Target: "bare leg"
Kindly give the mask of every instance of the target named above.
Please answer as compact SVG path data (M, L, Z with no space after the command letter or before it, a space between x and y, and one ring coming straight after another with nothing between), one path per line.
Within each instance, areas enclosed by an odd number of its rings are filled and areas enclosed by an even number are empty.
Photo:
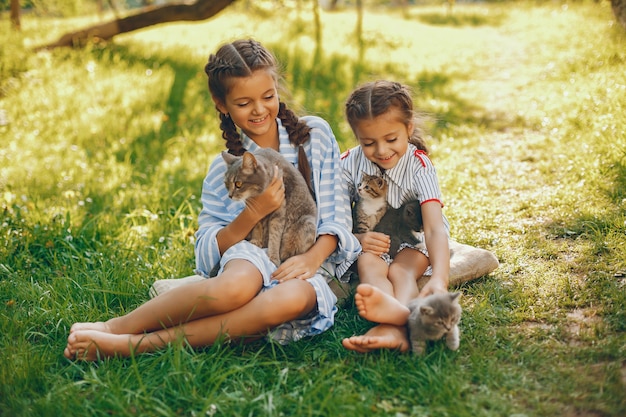
M217 277L174 288L148 301L126 315L113 318L105 322L85 323L75 323L70 330L70 334L80 330L93 330L115 334L140 334L178 325L190 321L205 317L228 312L241 307L255 297L262 287L262 276L255 266L246 260L232 260L226 266L222 274Z
M396 349L403 353L409 349L409 343L406 329L402 326L396 326L385 324L381 324L369 330L365 335L355 336L343 339L342 344L347 349L363 353L365 353L380 349Z
M396 325L405 325L410 313L409 309L392 296L385 293L376 287L369 284L359 284L356 289L355 302L360 316L370 321Z
M267 332L272 327L308 314L316 305L316 296L314 288L307 282L302 280L290 280L262 293L261 293L239 308L222 314L195 319L183 324L147 333L123 334L113 334L92 330L77 330L70 334L64 354L69 359L97 360L104 357L124 356L158 350L177 340L185 339L193 348L209 345L223 337L227 339L250 338L258 338Z
M380 276L380 269L376 270L374 261L366 258L363 264L359 263L359 275L361 283L357 288L355 303L361 316L371 321L382 323L369 330L366 334L343 339L342 344L347 349L363 353L379 349L396 349L405 353L409 348L409 341L405 325L410 312L406 306L410 300L418 296L417 279L422 276L429 263L427 258L422 254L411 249L406 249L397 254L385 275ZM362 254L359 260L363 257L368 254Z
M398 301L404 305L408 305L410 301L418 296L419 292L417 284L417 279L421 277L429 265L429 261L427 257L419 251L409 248L405 248L397 254L390 266L388 275L394 289L394 296Z
M393 296L394 292L391 282L387 279L389 268L386 262L378 256L370 253L364 253L359 256L357 266L359 278L359 282L370 284L378 288L387 294L388 294Z

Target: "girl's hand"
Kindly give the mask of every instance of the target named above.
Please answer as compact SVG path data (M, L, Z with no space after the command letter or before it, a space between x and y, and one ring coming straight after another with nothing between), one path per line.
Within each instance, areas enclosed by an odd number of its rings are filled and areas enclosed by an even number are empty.
M319 265L309 256L303 255L294 256L284 261L272 275L272 278L277 280L280 282L284 282L291 279L299 279L304 280L314 276L321 265Z
M378 256L389 251L390 247L390 238L388 235L378 232L368 232L364 233L355 235L360 242L362 247L363 252L368 252Z
M247 209L254 213L259 220L265 217L279 208L285 199L285 191L282 176L279 176L279 168L275 166L273 179L265 190L260 195L246 199L246 205Z
M432 294L441 293L447 293L448 291L447 285L445 284L443 280L433 276L429 280L425 285L420 291L418 297L425 297Z

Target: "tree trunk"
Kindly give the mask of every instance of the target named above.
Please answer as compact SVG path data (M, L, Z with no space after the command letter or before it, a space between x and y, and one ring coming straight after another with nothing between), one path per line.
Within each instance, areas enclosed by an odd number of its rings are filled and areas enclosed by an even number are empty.
M217 14L236 0L198 0L194 3L177 3L144 9L138 14L93 26L78 31L65 34L56 42L38 47L37 50L69 46L83 46L91 39L108 40L119 34L126 33L154 25L177 21L196 21L205 20Z
M620 23L623 28L626 29L626 0L611 0L612 9L616 19L618 23Z
M11 25L15 30L20 31L21 29L21 19L20 21L21 10L19 2L19 0L11 0L10 5L10 19Z

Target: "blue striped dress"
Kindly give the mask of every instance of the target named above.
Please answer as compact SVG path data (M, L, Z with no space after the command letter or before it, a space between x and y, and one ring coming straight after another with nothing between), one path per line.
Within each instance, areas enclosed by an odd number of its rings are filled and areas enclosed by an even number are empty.
M339 147L328 123L319 117L308 116L301 118L311 127L310 138L303 146L312 170L312 179L318 210L317 219L318 235L328 234L338 236L338 247L322 266L316 275L308 280L314 286L317 296L317 313L304 319L286 323L273 330L269 336L283 344L323 332L332 326L337 309L335 296L328 286L329 281L344 274L360 253L360 244L351 232L352 224L350 199L341 175ZM227 166L219 154L213 161L203 183L202 198L203 208L198 218L199 228L196 234L195 252L196 256L196 273L206 277L215 265L220 264L220 272L229 259L245 259L254 264L264 277L264 291L278 284L271 276L276 267L269 259L265 251L245 241L238 242L220 256L216 235L224 227L235 219L245 206L244 202L231 200L223 181ZM287 131L278 118L280 153L297 168L298 149L290 143ZM244 149L253 152L260 147L241 132Z

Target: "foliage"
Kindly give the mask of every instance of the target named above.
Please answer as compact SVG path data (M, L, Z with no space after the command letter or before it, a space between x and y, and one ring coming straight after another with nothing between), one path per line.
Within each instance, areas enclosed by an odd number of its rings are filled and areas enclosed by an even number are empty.
M360 55L353 35L354 11L320 12L324 32L317 44L310 10L291 9L259 19L240 3L206 23L173 24L122 36L110 44L34 53L29 50L98 18L45 19L24 15L21 34L11 33L8 21L0 21L0 333L0 416L214 415L471 416L620 416L625 414L626 278L626 73L626 40L607 3L547 4L456 4L456 21L445 21L446 11L440 7L411 6L405 11L366 10L363 25L364 52ZM186 276L193 268L193 235L200 206L199 192L210 161L224 147L202 69L208 54L224 41L250 34L272 48L284 64L287 99L299 110L321 115L330 121L343 150L355 144L342 114L345 97L358 82L385 76L412 85L418 106L432 115L430 146L445 197L446 211L455 239L495 251L502 265L493 274L462 286L461 350L452 353L436 342L423 357L387 352L359 355L341 348L341 338L366 331L371 325L358 317L350 299L341 305L334 328L318 337L283 347L261 341L249 345L225 344L194 351L180 343L154 354L93 364L67 362L62 355L70 324L77 321L102 319L125 312L144 302L153 279Z

